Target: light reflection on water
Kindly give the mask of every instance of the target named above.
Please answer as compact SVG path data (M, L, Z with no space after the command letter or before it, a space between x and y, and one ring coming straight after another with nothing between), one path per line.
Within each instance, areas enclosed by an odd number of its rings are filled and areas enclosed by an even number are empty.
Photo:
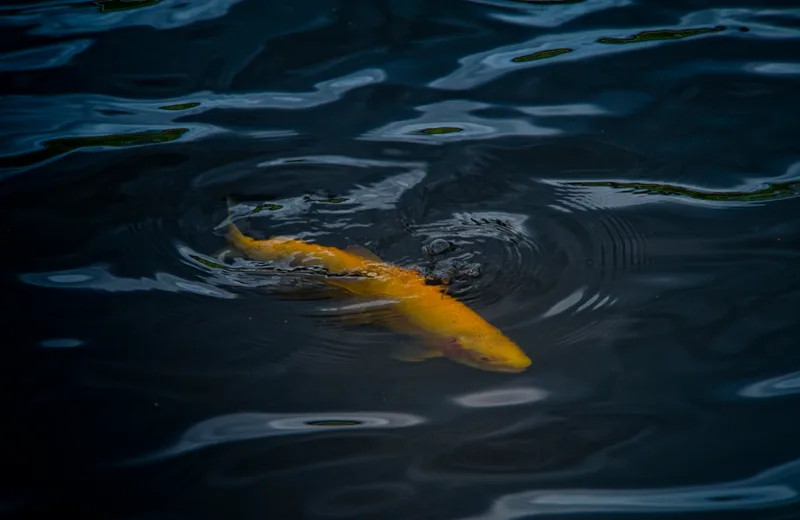
M425 144L439 144L454 141L495 138L512 135L549 136L560 134L559 130L533 124L518 117L502 119L498 118L482 118L471 113L491 106L487 104L464 101L447 101L432 105L416 107L425 114L415 119L403 121L395 121L383 127L372 130L360 138L387 141L395 140ZM440 133L435 129L448 129ZM433 133L426 133L425 130L433 130Z
M95 3L84 3L80 8L72 2L64 2L59 5L44 3L40 6L33 6L22 4L4 7L9 11L22 10L10 16L0 18L0 24L5 25L34 26L30 33L36 35L61 35L101 31L136 26L148 26L158 29L172 29L223 16L241 0L196 0L192 2L183 2L179 0L164 0L144 8L102 12Z
M72 58L86 50L92 45L92 40L82 39L63 43L34 48L0 55L0 71L14 71L31 70L60 67L68 64Z
M548 392L539 388L529 387L522 387L518 388L512 388L491 390L463 395L452 399L459 405L469 408L480 408L493 407L512 406L531 403L544 400L548 397Z
M748 398L771 398L797 394L800 393L800 371L753 383L739 390L738 395Z
M760 509L798 503L800 499L800 459L762 472L744 480L714 484L655 489L554 489L530 491L505 495L495 501L489 510L480 515L465 517L462 520L509 520L534 516L584 513L601 515L607 513L686 513L691 512Z
M145 464L215 445L276 436L311 434L334 430L338 431L400 428L413 426L426 422L423 417L408 414L381 412L374 413L358 412L345 412L322 414L300 414L240 413L215 417L197 424L188 429L175 444L155 453L131 460L127 464Z
M153 278L146 277L134 278L121 277L111 274L108 270L109 266L99 265L90 267L54 272L20 274L20 279L29 284L42 287L66 289L90 289L113 292L149 291L154 290L170 292L184 292L219 298L236 298L235 294L208 284L189 280L166 273L156 273Z

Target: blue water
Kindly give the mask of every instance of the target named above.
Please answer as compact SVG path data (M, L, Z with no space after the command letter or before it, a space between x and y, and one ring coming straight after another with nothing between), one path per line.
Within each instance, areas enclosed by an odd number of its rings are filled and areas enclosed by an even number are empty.
M786 1L448 0L267 2L256 0L63 0L0 4L0 209L2 221L4 433L0 514L18 518L239 519L515 520L533 518L800 519L800 270L800 3ZM481 371L443 358L408 364L391 355L415 340L360 320L369 310L302 277L223 254L228 196L243 230L258 238L284 234L339 248L359 244L388 262L421 270L436 283L458 271L447 290L517 342L534 363L520 374ZM451 249L435 257L426 253L437 239Z

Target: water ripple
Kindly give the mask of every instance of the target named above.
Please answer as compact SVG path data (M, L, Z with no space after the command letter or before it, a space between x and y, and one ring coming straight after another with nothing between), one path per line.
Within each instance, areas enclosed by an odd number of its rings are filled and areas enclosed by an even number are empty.
M404 141L428 144L440 144L446 142L500 137L513 135L526 136L549 136L559 134L560 130L534 125L520 118L484 118L473 115L472 112L490 107L490 105L468 101L445 101L431 105L418 107L417 109L425 114L414 120L398 121L368 132L361 138L366 139L393 141Z
M469 408L478 408L495 407L512 406L530 403L540 401L546 399L550 393L546 391L538 388L528 387L510 388L491 390L463 395L452 399L459 405Z
M398 457L384 451L387 445L395 445L403 442L400 436L368 430L356 432L351 430L340 434L333 428L320 435L308 436L292 436L268 443L251 444L235 450L230 447L222 452L223 463L209 472L208 480L216 487L239 488L250 486L270 477L289 478L296 476L304 479L311 472L318 474L328 469L338 472L344 471L351 472L356 466L369 467ZM326 502L326 496L335 496L340 493L334 492L321 496L322 503ZM358 486L349 486L344 489L349 490Z
M798 494L793 487L778 484L769 486L703 486L649 491L631 490L556 490L525 493L503 497L494 504L490 512L484 515L464 517L464 520L509 520L517 518L528 518L535 515L551 515L579 513L601 515L612 512L625 513L668 513L760 509L796 503Z
M321 155L278 159L259 163L255 167L280 169L271 176L273 183L278 183L282 179L290 179L297 175L297 170L306 170L310 167L322 167L329 168L352 167L359 168L365 178L370 178L372 169L401 169L400 173L389 175L385 179L362 183L354 179L350 184L354 186L337 193L317 194L310 190L299 195L254 203L240 202L231 207L231 219L235 221L244 218L266 218L279 221L285 220L295 222L302 218L307 228L316 223L312 215L347 215L355 212L387 210L394 209L402 196L426 177L425 163L390 160L364 159L341 156L325 156ZM226 167L220 170L210 171L197 178L196 183L202 185L226 181L249 174L240 165L235 168ZM328 216L321 224L336 228Z
M141 277L137 279L116 276L109 272L109 266L103 265L97 265L88 267L61 271L37 273L29 273L20 275L20 279L26 283L42 287L65 289L89 289L112 292L150 291L155 290L170 292L182 292L227 299L236 298L235 294L205 283L189 280L166 273L156 273L154 278Z
M543 252L527 222L528 216L498 211L477 211L467 213L457 212L450 218L424 223L407 225L407 229L425 242L442 239L456 247L456 252L436 261L435 272L457 271L459 266L477 262L483 269L480 277L452 287L452 293L464 301L480 307L513 295L521 290L519 280L528 277L537 276L539 271L536 267Z
M446 482L451 485L529 484L535 481L547 482L556 477L574 477L598 471L612 458L612 452L644 438L654 430L655 418L625 414L573 414L558 416L531 412L532 408L524 407L522 415L517 415L515 420L503 421L501 427L487 428L485 434L465 436L459 435L457 443L446 443L444 451L415 461L409 471L410 478L416 482Z
M510 72L524 68L547 66L554 64L571 62L630 51L651 45L656 45L662 43L657 41L629 46L598 43L598 40L609 36L608 30L603 29L570 33L548 34L527 41L473 54L460 59L460 66L454 71L429 83L430 88L449 90L467 90L475 88ZM547 59L521 60L517 58L555 50L564 48L570 52L553 54ZM640 32L661 29L656 27L641 28ZM696 36L700 39L708 36Z
M280 109L287 110L312 108L336 101L351 90L379 83L387 77L381 69L364 69L316 83L313 90L306 92L291 92L267 91L244 93L221 93L210 91L200 91L182 96L152 100L92 94L67 94L47 96L34 96L16 95L0 97L0 106L7 115L14 117L15 124L23 124L27 121L33 130L43 124L80 119L84 121L148 124L172 122L189 114L196 114L215 109Z
M610 307L617 303L619 296L614 291L614 285L625 275L639 271L647 265L647 240L643 233L629 217L610 208L605 204L595 204L591 201L565 198L561 192L555 191L555 200L546 211L540 211L536 223L536 250L541 251L535 264L528 261L522 264L527 272L526 276L536 280L540 283L538 294L540 312L538 316L518 316L516 326L523 326L537 320L550 318L569 312L573 315Z
M670 44L670 40L687 38L691 41L697 42L718 36L742 38L800 38L800 31L793 28L781 27L762 21L773 15L784 17L798 10L709 9L686 14L679 22L669 28L655 26L624 29L624 34L616 34L613 30L603 29L547 34L522 42L475 53L459 59L460 66L454 71L429 83L432 88L451 90L468 90L484 84L512 71L530 67L548 66L552 64L571 62ZM551 59L515 61L516 58L556 49L566 49L570 52L557 55ZM523 22L536 20L536 13L511 19ZM748 32L732 31L735 27L748 27ZM632 43L619 45L616 41L629 41ZM608 4L604 7L617 7ZM682 31L682 36L675 37Z
M604 10L620 8L632 4L633 0L596 0L589 2L582 0L553 1L517 0L469 0L474 2L504 8L502 11L497 11L486 13L491 17L505 22L527 26L551 28L561 26L578 19Z
M221 17L228 13L231 7L242 0L195 0L191 2L185 2L178 0L164 0L136 9L105 10L100 6L84 2L66 1L33 6L27 5L5 6L6 16L0 18L0 26L5 25L31 26L30 35L60 35L103 31L135 26L147 26L159 29L171 29Z
M482 515L464 517L464 520L508 520L539 515L573 514L578 513L602 515L613 512L622 513L678 513L710 511L754 510L799 503L798 478L800 474L800 461L795 461L768 470L745 480L704 485L654 489L575 489L530 491L506 495L496 500L490 509Z
M383 412L344 412L340 413L313 414L297 413L283 414L261 413L239 413L219 416L197 424L188 429L177 443L155 453L129 461L130 464L149 463L215 445L276 436L312 434L328 431L384 429L411 427L426 422L423 417L407 414Z
M380 69L367 69L317 83L314 90L307 92L263 92L240 94L222 94L204 91L181 97L152 100L142 100L96 95L74 94L50 96L0 96L0 111L4 113L4 126L0 128L0 135L5 138L4 153L14 150L17 154L0 156L0 168L13 168L13 173L17 174L77 149L95 146L114 146L114 141L132 140L136 133L179 132L181 141L203 139L219 134L229 133L261 139L293 136L298 134L297 130L285 128L267 128L245 129L218 118L219 114L240 110L253 111L259 109L303 110L334 102L351 90L383 81L385 75Z
M774 76L795 76L800 75L800 62L773 62L769 63L761 62L753 62L744 66L745 70L753 73Z
M8 53L0 54L0 71L17 71L42 69L59 67L68 64L74 57L88 49L94 41L87 39L82 39Z
M39 0L1 8L0 169L7 277L12 281L4 316L24 338L7 352L10 424L24 463L8 466L16 479L0 506L10 510L15 496L36 495L30 508L51 509L123 489L109 516L168 509L177 516L349 517L519 519L540 516L789 516L800 507L800 461L758 472L798 456L794 399L800 395L800 358L797 353L800 168L795 140L800 8L782 0L721 2L605 0L504 0L275 3L255 0ZM226 249L227 196L234 200L232 217L249 237L291 236L338 248L362 246L387 262L424 272L427 282L464 302L523 348L534 364L522 375L463 370L446 359L401 364L391 355L420 342L382 326L395 301L354 297L320 283L325 272L280 262L248 262Z
M209 133L207 128L182 128L150 126L144 127L134 127L109 124L93 125L76 125L73 131L77 136L48 139L38 144L34 150L12 155L0 155L0 170L5 170L0 176L3 179L22 173L38 166L51 162L76 151L118 147L149 146L173 141L185 138L193 139Z
M716 208L728 208L762 204L772 201L800 197L800 180L797 176L798 167L795 163L788 170L786 175L767 180L750 181L733 189L713 190L697 186L678 185L641 180L635 181L613 180L563 180L552 183L564 188L570 194L569 198L584 204L601 205L608 207L623 207L649 203L668 202L688 203Z
M800 393L800 372L795 372L751 384L741 389L738 393L741 397L756 398L769 398L793 395Z

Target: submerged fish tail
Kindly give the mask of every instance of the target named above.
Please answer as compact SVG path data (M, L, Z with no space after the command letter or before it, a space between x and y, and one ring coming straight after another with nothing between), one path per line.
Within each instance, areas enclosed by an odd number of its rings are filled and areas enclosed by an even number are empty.
M233 203L231 198L227 196L228 224L226 232L226 237L230 244L240 251L245 252L252 248L253 239L244 235L231 218L231 210Z
M230 245L251 259L266 261L279 261L289 258L304 265L314 265L321 266L336 272L361 267L364 263L363 259L340 250L283 236L273 236L265 240L258 240L244 234L232 220L231 215L232 199L227 197L228 213L226 237Z

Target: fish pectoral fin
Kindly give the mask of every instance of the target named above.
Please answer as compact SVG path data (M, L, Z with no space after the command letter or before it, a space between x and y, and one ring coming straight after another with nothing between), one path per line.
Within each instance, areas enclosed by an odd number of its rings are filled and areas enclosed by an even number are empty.
M372 300L360 301L356 300L354 304L336 307L320 308L325 316L345 325L360 325L385 324L392 321L395 317L394 306L395 302L388 300Z
M401 361L410 362L421 362L431 358L443 357L441 352L431 348L425 348L414 345L413 346L409 345L397 349L392 355L393 358Z
M368 260L381 263L384 261L381 259L371 251L363 246L355 245L349 245L343 250L348 253L362 258Z

